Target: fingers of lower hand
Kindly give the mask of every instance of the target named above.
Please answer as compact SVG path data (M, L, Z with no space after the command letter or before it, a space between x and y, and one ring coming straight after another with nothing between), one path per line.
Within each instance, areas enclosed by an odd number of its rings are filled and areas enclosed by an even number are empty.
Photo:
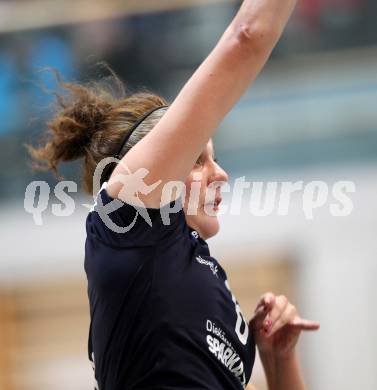
M292 320L291 324L296 327L300 328L302 330L318 330L320 326L320 324L316 322L311 321L306 319L303 319L297 315L296 315L294 319Z
M265 319L267 313L266 308L265 306L260 306L260 307L256 309L254 315L250 321L248 325L254 329L258 329L262 328L264 319Z
M293 321L297 313L295 306L290 303L284 295L277 297L275 306L267 316L263 323L263 327L266 335L270 336L278 330L287 324Z
M255 311L256 311L261 307L266 307L266 309L270 309L273 305L275 301L275 295L269 291L261 296L256 307Z
M265 336L270 336L283 327L288 324L300 330L316 330L320 327L318 323L303 319L298 315L296 307L289 302L287 298L283 295L276 296L270 292L262 295L255 311L253 318L250 320L249 325L255 330L260 330Z
M249 322L254 324L254 327L259 328L263 326L263 320L265 320L269 323L271 322L269 318L272 312L276 312L277 308L275 308L283 303L281 298L277 297L269 292L262 295L259 301L255 310L253 319ZM273 318L277 315L273 314Z

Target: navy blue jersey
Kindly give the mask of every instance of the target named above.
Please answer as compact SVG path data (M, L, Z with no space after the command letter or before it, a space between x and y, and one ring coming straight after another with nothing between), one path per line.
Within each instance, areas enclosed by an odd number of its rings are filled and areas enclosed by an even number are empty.
M95 371L96 387L101 390L157 389L161 390L184 389L238 390L244 388L250 378L255 356L255 343L239 306L229 287L225 271L211 255L207 244L196 231L187 225L183 209L170 215L169 225L161 216L163 212L181 203L181 198L159 209L147 208L151 225L137 212L137 208L117 200L122 206L109 214L110 221L120 227L125 227L133 223L133 227L125 233L113 231L101 216L98 199L104 206L115 200L108 195L105 182L97 198L97 203L89 214L86 222L87 236L85 248L85 270L87 274L91 321L89 331L88 352Z

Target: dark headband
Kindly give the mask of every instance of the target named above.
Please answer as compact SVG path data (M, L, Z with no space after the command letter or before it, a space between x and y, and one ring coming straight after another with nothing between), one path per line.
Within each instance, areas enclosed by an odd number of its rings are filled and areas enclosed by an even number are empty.
M155 107L147 112L138 119L127 133L117 153L114 157L120 160L122 156L121 155L124 146L125 146L131 135L142 122L151 114L159 109L164 108L169 106L167 105L160 105L162 106ZM101 185L106 179L107 181L108 172L110 168L114 163L109 163L111 164L107 164L102 173L103 180L101 180Z
M126 144L129 139L131 135L142 122L150 115L157 110L161 108L168 107L167 105L163 105L154 108L146 113L139 119L136 122L127 133L127 134L122 143L120 148L119 148L118 152L114 157L119 159L122 157L121 154L123 148Z

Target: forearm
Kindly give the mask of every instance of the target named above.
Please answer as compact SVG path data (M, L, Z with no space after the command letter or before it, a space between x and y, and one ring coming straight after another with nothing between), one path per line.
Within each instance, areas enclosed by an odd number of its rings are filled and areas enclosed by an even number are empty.
M305 386L298 360L296 353L294 352L288 356L278 358L270 355L259 354L260 356L266 376L269 390L305 390Z

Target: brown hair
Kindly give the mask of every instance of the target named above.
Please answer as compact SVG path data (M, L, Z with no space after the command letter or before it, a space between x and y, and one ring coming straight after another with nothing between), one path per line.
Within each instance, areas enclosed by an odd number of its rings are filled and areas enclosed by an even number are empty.
M57 177L61 178L58 173L58 164L63 161L70 161L83 158L82 175L85 192L92 193L93 189L93 174L97 165L103 158L116 155L127 133L138 120L147 112L159 106L167 105L167 100L145 89L126 95L125 88L119 78L111 71L113 84L117 86L121 96L116 98L113 90L103 82L90 83L85 85L63 82L57 72L55 73L63 93L55 93L57 104L57 109L54 116L47 122L47 128L38 147L25 145L33 160L31 165L33 170L39 170L43 171L52 170ZM160 109L148 116L132 133L122 151L122 156L149 132L157 123L167 109Z

